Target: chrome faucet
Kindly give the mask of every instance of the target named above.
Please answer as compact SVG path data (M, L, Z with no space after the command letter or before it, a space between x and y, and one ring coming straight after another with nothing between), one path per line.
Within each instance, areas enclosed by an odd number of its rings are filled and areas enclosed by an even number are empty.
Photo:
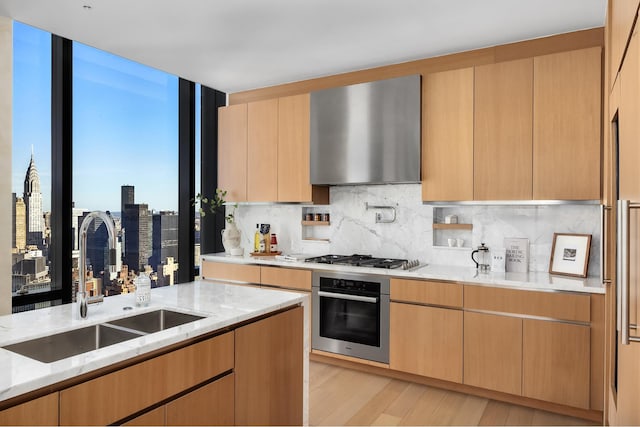
M90 224L94 219L98 218L102 219L106 227L108 233L109 249L109 256L110 272L115 272L116 256L116 236L115 227L112 218L104 212L100 211L93 211L88 214L81 223L79 230L80 239L79 244L80 258L78 263L79 269L79 282L78 291L76 299L79 309L80 318L86 318L88 304L102 302L104 297L102 294L88 297L86 290L86 247L87 231Z

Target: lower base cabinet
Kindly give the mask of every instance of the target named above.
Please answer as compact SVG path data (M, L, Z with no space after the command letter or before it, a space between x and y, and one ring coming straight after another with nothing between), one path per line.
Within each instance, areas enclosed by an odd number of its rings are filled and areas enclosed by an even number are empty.
M464 384L517 395L522 395L522 319L520 318L472 312L464 312Z
M463 312L459 310L392 302L390 306L390 369L461 383L463 366Z
M303 420L302 412L303 398L303 308L299 307L236 329L235 334L235 425L301 425Z
M523 396L581 408L588 409L590 405L590 330L589 326L528 319L523 319Z

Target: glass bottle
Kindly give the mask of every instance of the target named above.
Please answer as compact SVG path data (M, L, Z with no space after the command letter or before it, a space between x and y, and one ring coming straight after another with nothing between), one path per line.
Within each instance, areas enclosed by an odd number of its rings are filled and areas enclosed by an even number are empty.
M136 305L139 307L144 306L148 306L150 301L151 288L151 284L149 276L145 272L141 272L135 280L135 295Z

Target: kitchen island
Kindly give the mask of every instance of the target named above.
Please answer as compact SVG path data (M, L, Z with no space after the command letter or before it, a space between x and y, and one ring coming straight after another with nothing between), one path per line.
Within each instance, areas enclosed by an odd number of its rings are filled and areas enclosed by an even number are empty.
M138 379L164 391L174 386L157 380L167 378L182 381L176 373L184 366L194 371L194 379L200 375L197 371L205 368L213 358L219 372L212 372L211 377L202 382L204 388L228 374L236 376L236 384L240 376L237 363L244 358L248 365L260 366L261 360L246 360L264 356L259 348L239 355L238 345L244 338L239 338L239 331L247 331L246 337L256 336L250 327L263 324L263 320L276 319L281 315L297 310L301 313L292 317L300 325L293 325L291 329L300 333L293 337L295 363L300 365L300 384L294 384L299 388L301 408L296 408L303 418L297 422L307 423L308 416L308 391L306 386L308 374L308 328L303 323L302 307L308 306L308 296L297 293L241 287L219 283L195 281L191 283L152 289L150 306L142 308L135 307L134 294L125 294L106 298L102 304L90 305L87 319L78 319L75 303L0 317L0 347L28 340L47 336L83 327L92 326L159 309L168 309L203 317L197 320L50 363L44 363L5 349L0 348L0 366L4 367L0 379L0 409L5 409L54 394L60 394L60 424L70 424L77 420L63 419L64 406L63 393L73 394L73 389L117 374L131 367L141 367L144 376ZM126 416L114 415L118 406L112 395L107 402L100 402L98 395L89 395L83 400L97 408L106 406L109 419L92 418L93 422L120 422L134 416L143 415L147 409L169 408L171 395L163 395L149 407L135 407ZM185 390L178 390L175 395L182 398L202 384L185 384ZM239 396L237 385L235 391L236 419L238 423L238 407L250 400ZM256 333L278 340L277 332L262 329ZM217 348L225 349L225 356L214 353ZM187 359L181 360L174 355L183 352ZM259 340L249 338L249 346L253 342L259 345ZM127 400L135 400L134 389ZM218 360L230 360L228 366ZM127 373L124 378L136 378ZM77 419L83 425L87 421Z

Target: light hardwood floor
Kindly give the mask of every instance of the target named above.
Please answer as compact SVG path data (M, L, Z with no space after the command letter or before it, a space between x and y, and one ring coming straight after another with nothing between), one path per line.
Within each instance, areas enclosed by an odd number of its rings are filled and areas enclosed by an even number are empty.
M494 425L594 425L588 421L468 395L439 389L427 386L379 376L313 361L310 364L310 425Z

